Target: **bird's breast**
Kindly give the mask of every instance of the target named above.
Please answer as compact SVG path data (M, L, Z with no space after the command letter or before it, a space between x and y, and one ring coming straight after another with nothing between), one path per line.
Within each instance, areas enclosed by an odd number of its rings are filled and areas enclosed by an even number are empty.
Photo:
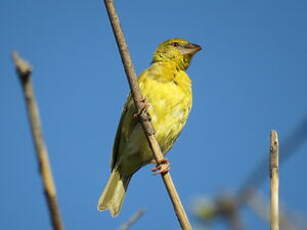
M151 117L153 126L155 130L155 135L160 145L162 152L167 152L173 144L173 143L181 131L188 117L192 104L192 98L191 85L184 82L185 84L180 85L180 79L178 78L178 82L172 81L158 81L152 78L148 78L139 84L143 95L146 99L150 106L148 110Z

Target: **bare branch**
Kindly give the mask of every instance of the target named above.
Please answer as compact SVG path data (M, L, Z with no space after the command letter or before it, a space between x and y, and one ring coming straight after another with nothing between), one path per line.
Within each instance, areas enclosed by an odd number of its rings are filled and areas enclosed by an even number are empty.
M109 19L111 23L113 31L119 50L126 74L130 87L133 99L136 107L138 111L142 111L142 96L139 89L136 76L131 58L128 49L123 32L122 31L118 17L112 0L104 0L105 6L108 13ZM171 177L170 173L161 174L164 183L166 187L174 208L177 217L182 229L187 230L191 230L192 228L175 187ZM164 158L159 145L154 135L154 131L148 115L149 114L140 112L140 121L144 130L145 135L148 141L150 147L153 153L154 158L156 162L160 162Z
M268 157L264 157L255 167L244 181L237 192L238 201L242 206L246 202L252 197L253 193L257 187L261 185L266 178L266 172ZM307 136L307 115L295 128L281 143L280 147L283 153L280 158L280 164L284 163L287 160L296 153L302 145L306 142Z
M24 59L20 58L17 52L13 52L12 56L15 63L17 73L21 83L23 91L28 114L28 117L31 128L33 140L37 155L37 159L38 163L46 200L49 211L52 224L54 230L64 230L63 224L61 218L56 196L56 190L53 179L46 146L43 138L40 121L38 109L31 81L31 76L32 70L28 63Z
M120 226L118 230L127 230L141 218L144 214L144 210L139 210L130 218L129 218L127 222Z
M251 205L258 214L265 209L261 209L256 205L254 200L256 195L256 188L262 184L265 179L267 175L267 167L268 157L265 157L259 162L244 181L236 194L229 198L230 202L235 204L238 209L247 203ZM285 162L298 151L307 138L307 117L305 117L285 139L281 143L281 149L283 154L280 157L280 164ZM218 198L213 199L213 207L207 204L201 210L207 210L205 213L206 215L202 217L203 220L208 222L219 217L224 217L224 212L221 212L219 205L221 197L216 197ZM290 223L287 216L279 211L280 224L280 228L285 229L294 229L294 223ZM267 209L268 221L270 213ZM250 204L253 203L253 205Z
M254 192L253 195L250 200L247 201L247 203L258 216L268 222L270 222L270 217L269 204L268 206L262 197L261 197L259 193ZM285 211L279 210L280 225L280 229L289 230L293 230L298 229L294 223L293 222L292 224L293 220L290 221L290 217L288 217Z
M278 176L279 172L278 173L279 167L279 149L278 136L276 131L272 129L270 140L271 138L270 145L270 162L269 166L270 174L270 214L271 226L271 230L279 230L279 174Z

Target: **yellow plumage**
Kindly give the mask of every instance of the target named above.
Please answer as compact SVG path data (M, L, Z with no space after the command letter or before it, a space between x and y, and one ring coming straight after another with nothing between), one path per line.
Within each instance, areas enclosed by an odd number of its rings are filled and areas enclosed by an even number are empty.
M153 126L156 132L155 135L163 153L167 153L171 148L187 120L192 104L192 97L191 80L185 71L188 66L193 55L200 50L200 46L190 43L183 39L172 39L164 42L158 47L153 56L153 60L151 66L144 71L140 76L138 81L141 92L146 101L151 106L147 109L151 117ZM147 164L153 159L152 153L149 147L141 125L135 117L136 111L132 98L129 96L125 105L117 132L113 148L113 153L111 167L112 171L108 182L98 202L98 210L102 210L109 209L112 216L118 215L122 205L127 187L131 177L138 169Z

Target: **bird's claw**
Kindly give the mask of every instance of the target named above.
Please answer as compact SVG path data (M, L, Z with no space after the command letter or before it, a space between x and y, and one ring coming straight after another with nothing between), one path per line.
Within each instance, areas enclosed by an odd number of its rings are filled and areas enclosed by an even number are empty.
M164 158L164 159L161 160L157 162L154 160L153 159L152 163L156 163L157 165L157 166L151 169L153 173L153 175L161 174L165 174L165 173L169 172L170 168L170 164L168 160Z
M147 111L150 107L151 105L147 102L146 98L144 98L140 100L141 104L141 109L135 113L133 115L134 118L140 118L142 114L147 113L147 117L150 121L151 120L150 117L150 116L147 112Z

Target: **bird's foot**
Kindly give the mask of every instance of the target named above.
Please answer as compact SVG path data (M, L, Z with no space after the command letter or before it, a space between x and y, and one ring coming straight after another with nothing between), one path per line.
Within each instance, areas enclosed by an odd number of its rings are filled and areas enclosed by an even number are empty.
M151 105L147 102L146 98L144 98L140 100L141 104L141 109L137 112L134 114L133 113L134 118L140 118L142 114L146 114L147 119L150 121L151 119L149 114L147 113L149 112L147 112Z
M164 158L165 159L159 160L161 161L156 162L156 160L152 160L151 163L154 163L158 165L150 170L155 173L152 174L154 175L160 174L164 174L168 172L169 172L170 168L170 164L168 160Z

